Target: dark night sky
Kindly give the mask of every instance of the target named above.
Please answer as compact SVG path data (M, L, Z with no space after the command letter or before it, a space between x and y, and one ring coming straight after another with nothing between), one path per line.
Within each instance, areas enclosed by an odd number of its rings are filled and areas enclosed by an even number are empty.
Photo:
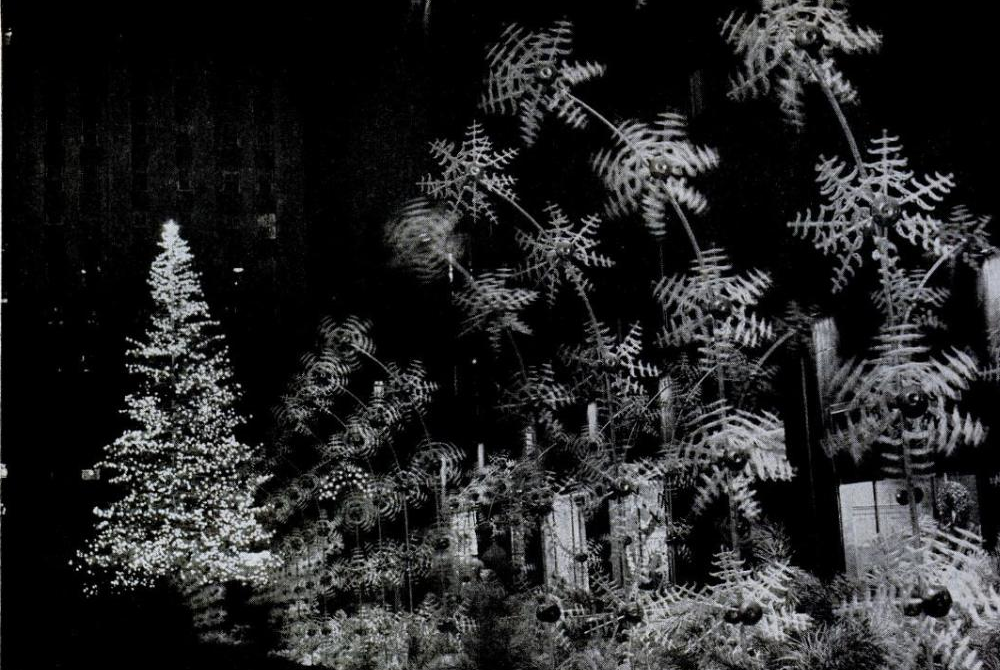
M125 44L133 64L200 57L286 70L306 132L304 179L311 244L302 260L309 274L298 322L279 324L276 344L243 332L230 335L237 362L275 356L273 376L246 374L249 402L261 417L274 402L280 385L322 314L358 310L375 316L389 351L434 358L445 354L434 342L448 324L432 324L418 337L411 324L421 316L419 296L384 269L377 226L404 200L418 193L413 181L430 168L423 148L436 136L456 137L475 116L484 47L509 20L547 21L565 14L576 20L580 56L609 63L606 81L587 86L592 100L613 113L652 114L668 104L686 105L688 72L701 68L708 81L704 114L692 124L698 140L720 147L724 166L705 185L716 205L705 226L740 259L774 266L780 278L803 277L803 290L826 285L808 273L812 250L785 242L764 244L760 240L785 239L784 221L802 207L802 193L810 193L814 155L843 150L832 121L817 104L812 128L801 138L791 138L770 102L739 105L724 100L724 81L734 65L717 36L717 22L736 3L651 0L641 15L626 1L433 0L427 33L409 0L312 3L296 0L256 10L252 4L200 2L54 2L43 0L4 0L3 24L15 33L4 54L4 105L12 85L11 49L22 62L44 63L49 76L76 77ZM10 668L76 667L121 643L122 625L134 639L113 654L122 660L142 643L161 650L170 646L171 612L151 614L148 607L83 603L66 563L85 532L94 493L79 482L79 469L95 459L101 444L116 434L121 361L107 360L97 379L61 378L45 370L50 351L30 306L3 314L3 451L12 473L4 483L3 574L3 667ZM917 171L955 171L959 197L981 212L997 215L996 41L988 4L969 0L923 5L902 0L856 2L856 20L884 32L884 53L850 61L846 67L860 90L864 113L849 112L860 136L886 128L902 137ZM4 295L11 303L43 290L44 278L19 273L20 262L4 246ZM539 180L524 186L527 200L569 188L559 165L543 158L525 168ZM4 176L4 210L19 197L18 185ZM112 352L123 349L125 332L104 332ZM19 131L4 117L5 154ZM211 249L194 249L203 263L212 264ZM20 224L4 216L4 233ZM134 261L142 273L150 258Z

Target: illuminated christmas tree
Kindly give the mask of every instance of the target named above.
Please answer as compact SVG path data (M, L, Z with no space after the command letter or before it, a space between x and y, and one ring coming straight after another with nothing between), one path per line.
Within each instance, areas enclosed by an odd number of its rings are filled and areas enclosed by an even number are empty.
M240 388L233 380L227 350L202 294L199 275L192 267L193 256L173 220L163 225L159 254L153 262L148 282L154 303L151 325L142 339L130 341L128 370L140 380L136 391L126 396L125 413L134 425L106 447L104 457L97 467L110 473L108 480L120 493L118 500L96 509L96 535L80 554L84 569L96 576L106 575L112 587L129 589L165 580L173 584L191 586L234 580L258 582L274 558L261 548L269 537L257 519L263 509L254 506L254 493L265 478L254 471L254 451L237 439L235 432L245 421L235 410Z

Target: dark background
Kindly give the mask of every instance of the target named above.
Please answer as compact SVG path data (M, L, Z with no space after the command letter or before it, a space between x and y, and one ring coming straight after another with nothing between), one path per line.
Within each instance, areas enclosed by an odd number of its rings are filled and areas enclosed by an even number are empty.
M270 410L321 316L358 312L374 318L381 351L449 363L451 324L441 296L422 293L387 268L379 227L402 202L418 193L414 181L431 168L424 149L434 137L457 138L477 112L484 49L512 19L540 25L565 15L575 20L579 58L608 63L607 76L580 91L608 114L647 117L669 105L691 113L694 138L720 149L724 165L705 182L713 206L700 235L729 246L737 260L771 267L786 288L782 298L823 295L827 267L808 246L789 242L783 223L812 200L812 166L818 153L845 152L832 117L817 98L808 132L798 137L782 125L771 101L738 105L725 100L725 81L736 65L717 35L718 20L738 3L654 1L637 13L630 2L561 2L432 0L429 15L407 0L343 3L288 2L262 10L237 2L91 3L15 0L2 3L3 28L12 34L3 51L3 459L11 473L3 483L2 662L4 668L137 667L236 667L194 646L181 610L164 594L85 601L68 562L88 532L97 488L79 477L121 430L125 337L142 333L148 301L145 280L161 221L175 216L192 246L210 304L226 330L251 420L246 440L266 440ZM996 214L995 35L987 7L971 0L927 6L891 0L857 3L856 21L884 32L883 54L844 63L860 91L864 114L848 112L861 138L885 128L901 136L916 172L956 172L958 198L982 213ZM592 204L570 186L586 172L585 155L565 159L545 150L570 137L554 120L546 125L539 147L521 157L522 193L527 204L540 207L554 191L582 211ZM486 119L501 147L517 143L510 120ZM601 145L596 128L581 135L591 148ZM692 74L704 83L693 101Z

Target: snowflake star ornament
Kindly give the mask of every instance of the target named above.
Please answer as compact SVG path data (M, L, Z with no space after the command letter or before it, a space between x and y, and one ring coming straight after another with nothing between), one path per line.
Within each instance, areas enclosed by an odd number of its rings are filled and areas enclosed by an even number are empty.
M709 206L706 197L691 185L689 179L718 167L719 157L715 150L693 144L688 138L686 120L683 115L667 111L659 114L655 122L650 124L630 120L616 127L616 147L599 152L592 160L593 168L610 191L610 199L606 207L609 214L618 217L640 210L646 225L652 235L662 237L666 224L667 208L677 206L696 214L703 212Z
M461 255L462 248L460 235L455 230L460 217L455 210L423 198L417 198L405 204L392 220L386 225L385 236L386 244L393 254L392 265L411 271L420 281L433 282L446 272L451 272L454 261Z
M601 220L595 216L584 216L579 227L574 226L558 206L550 205L546 210L549 216L549 226L532 234L517 231L517 241L526 253L526 274L538 282L543 289L549 304L553 304L562 283L567 281L579 295L584 296L591 292L592 284L583 271L594 267L609 268L615 264L612 259L596 251L598 243L596 237Z
M783 560L773 561L755 570L748 569L735 552L723 551L716 554L713 561L713 582L699 589L683 586L673 586L660 595L654 596L645 608L647 614L644 621L632 631L633 647L650 651L659 650L687 655L701 668L751 668L763 670L767 665L766 648L785 642L808 629L811 623L810 616L795 611L793 587L796 570Z
M665 323L657 342L664 347L696 346L700 353L699 365L704 371L720 369L725 378L743 381L751 370L743 350L756 347L774 338L773 325L752 310L773 282L767 273L754 269L736 275L726 253L714 247L705 251L700 258L692 261L692 272L664 277L654 286L654 295L661 303L665 316Z
M510 201L517 200L513 190L515 179L503 172L518 152L514 149L495 151L492 142L478 122L473 122L467 130L461 145L457 146L452 142L438 139L431 143L431 154L441 168L441 174L436 177L428 175L419 182L420 189L427 195L447 203L451 210L471 216L474 221L484 216L492 222L497 223L497 216L490 198L491 194Z
M538 31L529 31L516 24L509 25L499 40L488 52L489 69L487 88L480 102L481 108L491 113L516 114L519 118L523 142L530 146L536 141L545 112L553 112L574 128L582 128L587 122L587 115L571 92L573 86L602 75L605 66L594 63L575 63L568 60L572 52L572 24L567 21L558 21L549 28Z
M878 51L881 45L881 34L871 30L852 26L843 0L763 0L761 12L751 17L733 12L723 23L722 36L743 60L743 70L731 79L730 98L740 100L762 96L772 91L772 77L781 109L789 123L800 128L806 123L803 100L805 83L820 81L840 103L853 103L857 95L853 86L844 79L833 58L835 52L846 54Z
M509 283L515 272L504 267L497 270L480 273L468 287L454 297L455 302L467 315L463 325L463 335L478 330L484 330L488 335L492 346L497 350L500 345L500 340L504 333L520 333L526 335L532 334L531 328L522 318L520 313L537 299L537 291L510 286Z
M870 236L874 243L873 260L898 253L894 239L903 240L936 257L951 253L951 246L942 239L942 222L933 215L939 204L955 185L952 175L936 173L918 179L908 168L898 138L884 132L881 137L872 141L868 151L870 160L864 162L862 167L850 167L839 159L822 159L817 166L817 180L825 200L816 213L806 212L788 224L795 234L810 241L823 253L837 255L837 264L834 271L833 288L835 292L843 291L852 275L866 263L861 251Z

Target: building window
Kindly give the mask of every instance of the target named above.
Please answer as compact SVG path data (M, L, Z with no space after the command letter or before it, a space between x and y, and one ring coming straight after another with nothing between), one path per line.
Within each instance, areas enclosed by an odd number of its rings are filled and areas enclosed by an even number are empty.
M175 157L176 163L178 167L189 168L193 161L193 148L190 136L186 133L178 133L176 138Z
M140 210L147 209L149 204L148 189L148 174L144 171L133 171L132 176L132 200L133 208Z
M266 239L273 240L277 239L278 230L277 229L277 218L275 212L268 212L266 213L262 213L257 216L257 224L263 235Z
M224 170L222 173L222 193L229 195L235 195L239 193L240 189L240 175L238 171L232 170Z
M178 168L177 185L177 190L184 192L192 191L190 172L189 168L183 167Z

